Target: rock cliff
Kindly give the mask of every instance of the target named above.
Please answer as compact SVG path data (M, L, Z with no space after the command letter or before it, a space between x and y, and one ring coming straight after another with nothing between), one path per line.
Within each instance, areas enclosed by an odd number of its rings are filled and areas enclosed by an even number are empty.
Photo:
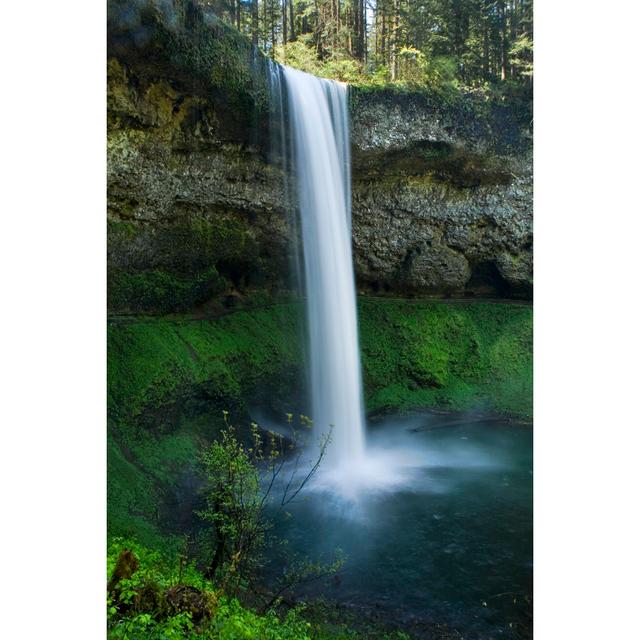
M134 2L109 1L108 52L108 232L109 308L116 313L139 312L164 313L235 304L241 299L286 294L291 291L291 261L295 246L280 170L268 161L268 96L263 60L244 38L187 0L171 4L147 0ZM353 163L353 240L358 286L362 292L397 296L466 295L530 298L532 277L532 178L530 142L525 121L507 105L470 95L449 99L435 95L352 89L351 100Z

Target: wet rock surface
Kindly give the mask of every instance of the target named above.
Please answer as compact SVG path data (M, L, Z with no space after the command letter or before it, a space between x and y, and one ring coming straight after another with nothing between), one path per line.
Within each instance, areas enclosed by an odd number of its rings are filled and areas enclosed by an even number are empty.
M361 288L377 292L423 294L489 294L508 297L530 297L532 282L532 185L530 160L511 161L510 166L518 171L508 185L488 184L460 188L427 175L419 177L400 177L386 181L353 180L353 230L357 276Z

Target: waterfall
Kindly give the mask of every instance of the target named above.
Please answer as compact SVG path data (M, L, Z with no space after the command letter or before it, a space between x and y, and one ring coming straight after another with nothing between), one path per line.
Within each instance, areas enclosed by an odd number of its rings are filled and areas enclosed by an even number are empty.
M351 242L351 179L349 123L346 85L272 63L268 66L273 110L279 120L271 125L280 133L277 140L284 163L295 174L296 198L303 249L304 274L309 340L309 362L313 420L316 433L323 434L332 429L331 442L327 451L327 463L335 467L358 466L364 458L365 435L355 289Z

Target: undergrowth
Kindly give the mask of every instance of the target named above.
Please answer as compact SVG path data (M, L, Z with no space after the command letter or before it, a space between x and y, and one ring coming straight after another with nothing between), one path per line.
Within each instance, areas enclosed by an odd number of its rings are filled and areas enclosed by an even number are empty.
M325 623L306 613L306 606L302 604L283 611L269 610L264 613L259 613L244 605L236 598L230 598L203 576L193 563L166 547L161 551L152 550L132 539L116 537L110 540L107 559L107 573L110 580L107 607L108 640L363 640L367 638L383 640L409 640L409 636L401 632L388 632L383 629L368 628L364 634L339 623ZM128 565L121 571L122 558L130 560ZM118 581L113 578L119 574L125 574Z

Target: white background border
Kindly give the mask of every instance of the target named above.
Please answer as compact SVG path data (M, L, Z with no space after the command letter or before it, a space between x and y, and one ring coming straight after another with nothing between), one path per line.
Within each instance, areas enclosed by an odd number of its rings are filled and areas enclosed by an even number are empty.
M638 296L639 224L639 19L637 3L535 0L535 533L535 629L538 640L623 639L638 635L639 462L637 402L640 398ZM104 638L105 536L105 111L106 3L85 0L10 2L3 5L1 29L2 219L0 246L3 303L0 354L2 373L0 484L2 491L2 636L9 638Z

